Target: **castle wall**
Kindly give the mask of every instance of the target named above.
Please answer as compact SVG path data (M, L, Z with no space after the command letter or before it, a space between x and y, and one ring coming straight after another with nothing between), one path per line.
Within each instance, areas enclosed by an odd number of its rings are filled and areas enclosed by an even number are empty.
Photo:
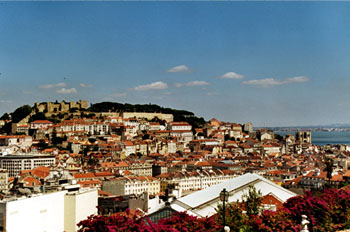
M70 108L70 107L69 103L61 102L60 107L60 111L64 112L68 112Z
M157 117L162 120L169 122L173 121L173 117L174 118L172 114L153 113L133 112L124 112L123 114L123 118L133 118L135 117L139 119L144 118L148 119L149 120L153 119L153 118Z
M47 102L41 103L34 103L34 105L35 111L39 112L43 112L51 114L53 113L64 112L69 112L71 108L84 109L88 109L88 102L86 101L80 101L82 100L75 102L71 102L67 103L63 101L60 103Z

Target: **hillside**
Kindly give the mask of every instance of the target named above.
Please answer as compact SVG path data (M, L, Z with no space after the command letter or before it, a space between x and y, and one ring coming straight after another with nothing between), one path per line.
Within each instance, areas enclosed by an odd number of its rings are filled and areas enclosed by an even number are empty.
M50 116L46 116L45 113L34 111L32 106L26 105L20 107L10 114L6 113L0 119L7 120L12 120L3 128L2 132L10 132L10 123L17 123L24 119L24 118L29 117L27 121L42 120L46 119L51 121L57 123L65 119L68 119L74 116L75 117L91 115L95 115L92 113L109 112L140 112L155 113L174 114L174 121L185 121L192 125L194 129L195 128L202 127L205 123L204 118L195 116L196 115L192 112L184 110L178 110L169 108L165 108L155 104L134 104L136 105L125 103L126 104L111 102L103 102L99 103L92 104L90 108L86 110L81 111L77 109L66 112L56 112L56 114L51 114Z
M199 127L204 126L205 122L204 118L200 117L196 117L194 113L189 111L183 110L178 110L169 108L165 108L155 104L134 104L136 105L126 103L124 104L120 103L108 102L102 102L100 103L92 104L88 111L93 112L140 112L155 113L174 114L174 121L186 121L194 127Z

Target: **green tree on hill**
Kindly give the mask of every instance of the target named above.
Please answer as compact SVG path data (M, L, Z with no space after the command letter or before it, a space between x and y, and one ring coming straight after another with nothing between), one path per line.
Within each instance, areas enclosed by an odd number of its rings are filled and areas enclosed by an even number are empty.
M205 123L204 118L200 118L196 117L194 113L184 110L178 110L169 108L165 108L154 104L134 104L136 105L129 104L125 104L109 102L104 102L100 103L92 104L90 108L89 107L90 112L137 112L156 113L173 114L175 122L184 121L189 123L192 127L197 128L202 127Z
M22 106L18 108L11 114L12 118L12 122L15 123L17 123L29 115L32 111L32 107L28 105L23 105L25 106Z

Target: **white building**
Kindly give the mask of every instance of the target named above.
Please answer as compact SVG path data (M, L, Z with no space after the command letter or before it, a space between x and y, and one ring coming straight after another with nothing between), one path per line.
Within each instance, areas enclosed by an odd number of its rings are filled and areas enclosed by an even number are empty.
M221 203L219 195L221 191L225 188L228 192L229 196L228 201L230 203L240 201L242 200L243 195L248 194L249 188L250 185L255 187L257 191L261 191L262 196L271 195L282 202L286 201L290 198L296 196L296 194L256 174L251 174L249 173L238 177L221 183L185 196L174 201L171 205L172 209L181 212L185 211L191 215L202 217L212 216L212 215L216 214L216 209L219 203Z
M172 130L174 131L170 131L170 136L171 136L177 139L177 141L185 143L187 145L191 140L192 142L193 136L193 134L191 130Z
M97 210L96 206L98 205L97 199L98 199L97 189L78 189L69 188L65 190L51 193L29 195L30 197L23 196L21 197L12 197L8 199L4 199L0 201L0 225L1 231L15 232L18 231L53 232L60 232L64 231L69 232L75 232L79 228L75 225L82 220L93 214L97 214Z
M0 136L0 146L17 146L23 148L29 148L32 144L32 138L31 136L23 135L13 135L9 136Z
M8 171L4 169L0 169L0 191L5 190L9 189L8 188Z
M210 171L203 170L205 171L181 172L171 172L162 174L158 177L161 182L161 191L165 191L169 185L175 186L175 188L183 192L204 189L209 187L231 179L236 176L233 171L224 170L226 171L218 170L208 170Z
M78 230L77 224L81 221L87 219L87 217L93 214L97 214L98 197L98 193L97 189L81 189L78 191L71 191L66 187L68 190L64 197L64 231L69 232ZM75 187L72 185L71 189Z
M36 196L16 198L0 201L0 228L2 227L3 231L13 232L18 231L33 231L42 232L46 231L55 232L60 232L64 231L64 201L65 191L50 193Z
M48 127L50 127L54 124L50 121L46 120L37 120L30 123L30 129L48 129Z
M102 190L116 195L142 194L142 193L146 192L152 195L154 195L160 192L160 182L158 179L148 176L128 176L124 177L118 178L102 182Z
M133 142L129 141L125 141L124 143L123 141L122 148L124 153L125 151L125 155L126 157L130 155L131 154L135 154L136 152L136 147Z
M56 160L54 155L50 155L30 154L23 154L19 155L10 155L0 156L0 169L4 169L8 170L9 177L13 177L18 175L21 171L22 170L31 170L37 167L42 166L51 166L55 165Z
M171 122L167 124L167 129L173 131L190 131L192 130L192 126L186 122Z

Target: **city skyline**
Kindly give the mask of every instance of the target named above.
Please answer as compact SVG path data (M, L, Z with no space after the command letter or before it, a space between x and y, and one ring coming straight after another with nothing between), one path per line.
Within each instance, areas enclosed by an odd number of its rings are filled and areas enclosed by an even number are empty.
M156 104L166 107L188 110L207 120L214 117L220 120L244 123L250 121L256 126L295 126L340 123L349 123L350 105L348 87L350 83L349 50L350 31L348 27L350 19L350 3L344 2L144 2L0 2L0 114L11 112L21 105L44 101L87 100L91 103L106 101L137 104Z

